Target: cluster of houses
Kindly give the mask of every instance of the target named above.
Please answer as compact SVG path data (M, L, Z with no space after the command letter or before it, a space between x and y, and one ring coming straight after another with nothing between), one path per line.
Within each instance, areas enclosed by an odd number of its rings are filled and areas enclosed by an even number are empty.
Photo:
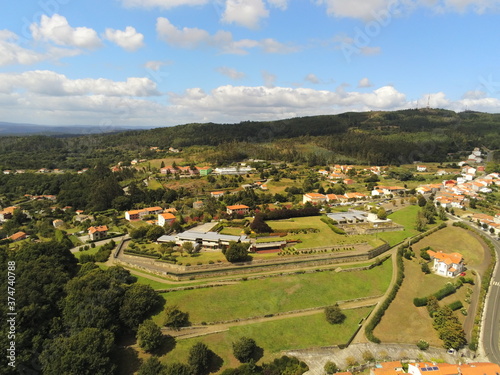
M491 230L492 228L495 234L500 236L500 214L496 214L495 216L488 215L486 214L477 213L472 215L471 214L470 219L473 221L478 222L487 230Z
M378 364L370 370L370 375L401 375L405 374L416 375L500 375L500 365L488 362L474 362L462 364L437 363L423 362L408 363L406 373L403 368L403 364L399 361L395 361L391 362L383 362Z
M361 200L365 200L368 198L365 194L357 192L350 192L352 193L347 193L343 195L335 194L306 193L303 196L302 204L309 202L312 204L337 203L343 203L357 201Z
M211 174L218 175L241 175L255 172L253 168L245 166L241 166L221 168L217 168L213 169L208 166L201 167L193 166L166 166L160 169L161 174L169 175L190 176L207 176Z
M442 184L430 184L419 186L416 191L422 194L435 194L435 202L440 204L443 208L463 208L468 200L473 199L482 199L480 193L487 194L492 192L490 186L495 185L500 186L500 175L497 173L493 173L477 178L471 180L467 178L458 178L455 180L444 180Z
M353 179L347 179L348 172L354 167L351 165L335 165L329 170L321 169L317 172L321 175L326 177L330 180L336 181L341 180L347 185L354 183ZM374 166L370 167L363 169L363 170L376 175L380 175L384 172L387 167Z

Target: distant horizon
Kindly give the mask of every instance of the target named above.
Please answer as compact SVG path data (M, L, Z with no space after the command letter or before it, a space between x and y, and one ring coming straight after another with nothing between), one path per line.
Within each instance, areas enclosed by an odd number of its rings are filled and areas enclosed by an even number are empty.
M498 0L435 1L363 0L356 1L344 0L297 1L283 0L126 0L71 2L64 0L42 0L37 2L5 3L0 25L0 116L4 121L62 126L67 124L101 126L169 126L191 123L236 123L240 121L262 121L354 111L393 110L430 106L459 111L469 110L494 113L500 110L500 95L498 22L500 7Z

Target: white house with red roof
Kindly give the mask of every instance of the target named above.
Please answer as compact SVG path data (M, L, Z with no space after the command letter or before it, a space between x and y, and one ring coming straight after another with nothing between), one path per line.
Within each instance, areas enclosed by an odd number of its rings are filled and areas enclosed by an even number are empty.
M441 251L436 252L432 250L427 250L427 252L431 258L434 262L432 268L436 274L441 276L448 277L454 277L464 271L464 267L463 258L461 254L457 253L444 253Z
M88 233L91 241L101 239L107 236L108 228L105 224L101 226L92 226L88 228Z
M245 205L239 204L240 205L235 205L227 206L227 213L230 215L234 213L235 214L245 215L249 213L250 208L249 207Z
M307 203L305 202L310 202L313 204L321 204L326 202L327 200L327 196L323 194L317 193L308 193L303 195L303 204Z
M176 217L171 213L160 213L162 214L158 214L158 221L157 219L158 225L163 227L166 224L170 225L175 221Z

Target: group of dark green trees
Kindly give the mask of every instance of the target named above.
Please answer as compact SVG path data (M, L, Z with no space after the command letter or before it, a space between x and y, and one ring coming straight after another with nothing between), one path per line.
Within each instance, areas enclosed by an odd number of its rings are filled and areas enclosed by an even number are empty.
M93 263L87 263L82 266L77 265L76 259L62 243L53 241L27 244L14 252L5 247L0 247L0 258L3 264L15 262L16 342L16 369L13 373L37 371L47 374L112 374L116 368L111 354L115 351L117 341L124 335L134 335L139 325L163 304L163 299L149 286L135 283L136 279L127 271L119 267L111 267L103 271ZM2 347L7 347L7 334L1 334ZM1 313L7 317L6 304L1 304ZM6 271L3 270L2 283L7 280ZM2 288L7 289L6 284Z

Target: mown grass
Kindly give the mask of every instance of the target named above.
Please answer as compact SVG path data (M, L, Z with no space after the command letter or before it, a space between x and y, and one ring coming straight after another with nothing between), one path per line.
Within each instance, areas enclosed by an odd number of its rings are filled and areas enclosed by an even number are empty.
M387 261L382 265L369 270L336 273L331 271L293 275L256 280L251 280L232 285L213 288L171 292L162 294L169 305L178 305L181 310L189 312L191 321L195 323L221 321L240 318L245 318L315 307L330 305L337 301L369 296L379 295L385 292L390 282L392 274L392 263ZM162 312L153 319L158 322L162 322L164 317Z
M163 363L180 362L187 362L189 350L196 342L203 342L224 361L221 370L231 367L236 367L240 364L232 354L232 343L243 336L250 337L254 339L259 347L263 349L263 356L259 363L268 362L275 358L283 350L301 349L313 347L337 345L345 343L355 331L360 320L370 312L371 307L343 311L346 316L345 321L339 325L331 325L327 323L322 313L312 315L231 327L228 331L197 338L178 340L173 350L165 355L161 359Z

